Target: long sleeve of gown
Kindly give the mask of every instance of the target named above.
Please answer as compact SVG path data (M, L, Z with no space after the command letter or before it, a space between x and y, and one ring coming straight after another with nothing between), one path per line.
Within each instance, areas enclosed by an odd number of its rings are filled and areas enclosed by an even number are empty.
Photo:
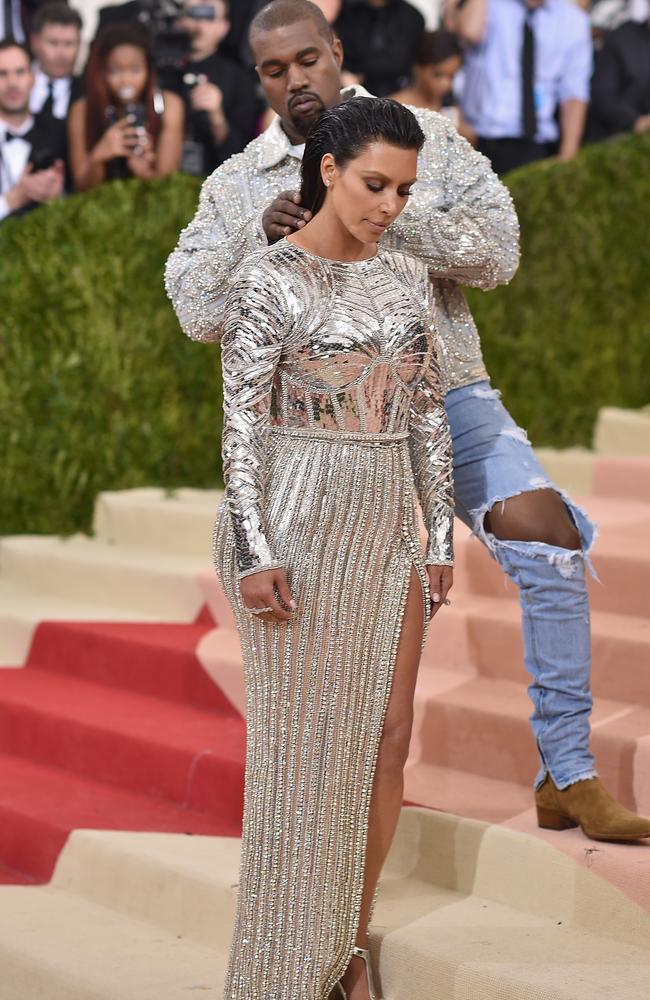
M519 225L513 202L508 190L493 171L489 161L458 134L453 124L434 112L415 111L427 139L418 161L418 180L407 208L384 237L384 243L406 251L426 262L433 277L447 279L488 290L512 280L519 263Z
M278 567L282 564L274 557L265 526L265 487L272 387L273 377L281 354L283 330L286 322L282 307L282 295L268 270L246 264L246 274L233 284L225 305L221 355L223 380L224 418L222 440L222 453L226 500L232 523L240 578L256 572Z
M430 361L411 401L409 428L410 433L409 444L414 480L428 535L425 563L437 565L453 565L453 532L454 502L451 436L442 393L441 374L436 350L431 353ZM433 330L433 306L430 321Z
M261 225L261 214L252 203L247 178L247 160L242 156L235 156L205 180L201 192L198 209L193 219L182 232L177 246L168 259L165 271L165 286L184 333L192 339L205 342L219 340L225 299L232 276L245 256L266 245L266 238Z

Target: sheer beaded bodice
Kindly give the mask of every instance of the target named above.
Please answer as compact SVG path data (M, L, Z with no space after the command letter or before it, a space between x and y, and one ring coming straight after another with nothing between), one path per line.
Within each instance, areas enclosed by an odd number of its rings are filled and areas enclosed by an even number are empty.
M409 409L413 394L433 356L433 331L427 320L427 285L414 280L414 262L396 254L380 254L366 261L343 263L324 260L288 243L273 254L276 281L283 283L290 315L281 359L274 378L270 422L276 425L378 433L408 429Z
M268 445L264 436L273 429L376 435L402 433L408 435L414 479L430 535L429 562L451 562L452 499L449 434L444 410L426 265L402 252L381 250L371 259L349 263L327 260L284 240L250 257L239 272L226 303L222 336L225 416L223 438L224 473L242 573L254 572L276 562L264 531L263 480Z

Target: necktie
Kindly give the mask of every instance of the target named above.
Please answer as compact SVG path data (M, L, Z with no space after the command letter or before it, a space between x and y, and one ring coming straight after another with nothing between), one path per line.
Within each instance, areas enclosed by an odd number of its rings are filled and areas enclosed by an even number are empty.
M47 95L44 104L42 105L40 113L50 115L48 116L53 116L53 103L54 97L53 86L53 82L50 78L48 81L48 86Z
M535 78L535 41L532 23L532 13L528 12L526 16L524 27L522 55L522 113L523 137L533 142L537 129L537 121L534 90Z

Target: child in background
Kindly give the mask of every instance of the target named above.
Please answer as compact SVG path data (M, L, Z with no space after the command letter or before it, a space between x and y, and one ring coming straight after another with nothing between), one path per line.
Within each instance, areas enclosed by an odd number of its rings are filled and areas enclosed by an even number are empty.
M460 133L471 142L475 143L475 136L471 128L463 119L460 109L453 101L454 79L462 66L463 58L462 48L455 35L448 31L442 29L423 33L416 52L413 73L413 81L410 86L392 95L394 99L404 104L419 108L424 108L439 112L452 120Z

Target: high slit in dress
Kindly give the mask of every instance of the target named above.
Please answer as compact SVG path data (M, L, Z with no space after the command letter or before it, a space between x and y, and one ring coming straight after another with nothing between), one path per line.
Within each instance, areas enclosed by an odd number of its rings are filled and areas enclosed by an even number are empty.
M224 420L222 446L226 492L214 528L215 565L236 617L245 665L248 734L244 818L237 914L225 992L227 1000L324 1000L349 963L357 931L362 895L370 797L412 567L421 581L425 613L431 606L425 564L452 564L451 440L443 405L426 266L403 253L379 250L373 259L348 263L325 260L284 240L248 258L239 270L226 303L222 333ZM276 567L284 567L297 607L289 624L264 623L243 606L238 585L243 576ZM417 498L429 533L426 553L420 549ZM424 643L428 617L421 622Z

